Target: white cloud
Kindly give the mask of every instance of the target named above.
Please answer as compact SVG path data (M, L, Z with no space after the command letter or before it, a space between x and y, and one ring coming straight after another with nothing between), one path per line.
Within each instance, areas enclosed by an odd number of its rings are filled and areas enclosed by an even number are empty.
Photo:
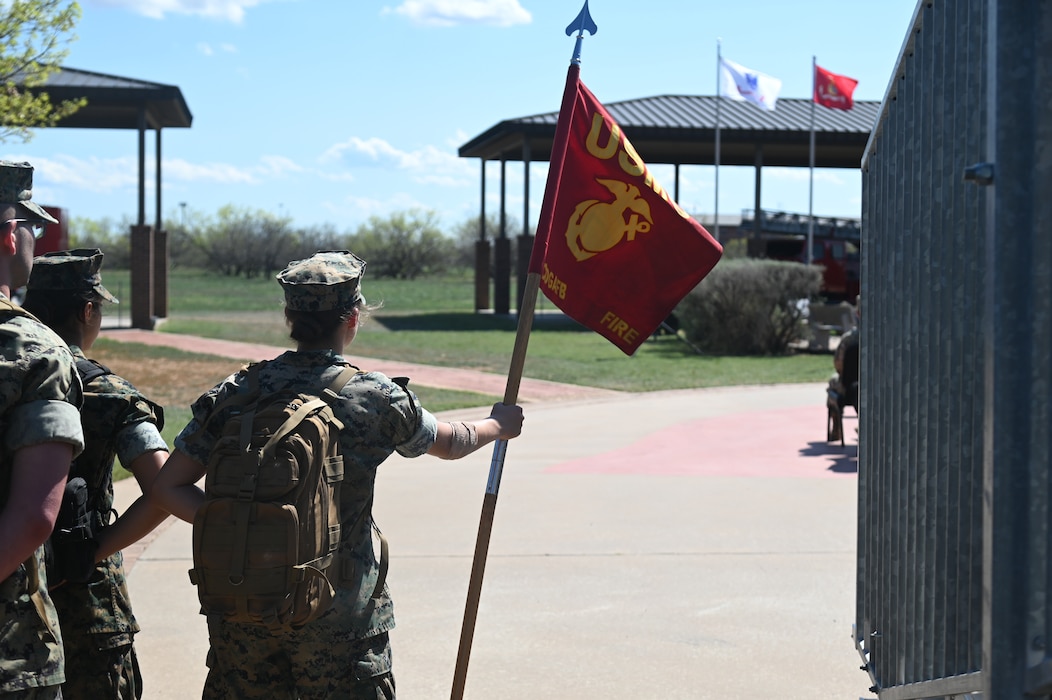
M191 163L181 159L163 161L163 179L167 181L200 182L224 184L258 184L262 175L270 174L271 170L265 164L246 168L223 163L207 163L201 164Z
M336 144L325 151L320 157L320 161L324 163L341 162L348 165L385 165L397 167L403 167L407 154L394 148L387 141L378 138L362 139L358 137L352 137L345 142Z
M257 169L261 175L269 177L279 177L288 173L294 173L298 174L306 172L307 170L290 159L282 156L264 156L260 158L261 164Z
M196 46L197 51L203 55L208 56L213 56L217 50L229 54L233 54L237 53L237 48L233 44L225 43L219 45L218 47L214 48L209 44L205 42L199 42Z
M246 10L268 0L88 0L87 4L97 6L122 8L155 19L164 19L166 14L178 14L196 16L239 23L243 20Z
M137 161L134 157L81 159L70 156L62 156L52 159L35 156L33 162L35 173L35 186L38 190L42 184L53 190L78 189L101 194L117 191L130 186L137 187L138 179L138 168Z
M80 159L70 156L61 156L51 159L36 156L34 162L38 182L51 190L76 189L99 194L105 194L138 186L138 162L134 157ZM310 171L284 156L262 156L257 163L247 166L240 166L227 163L193 163L183 159L164 159L163 164L163 178L168 183L201 183L231 185L258 185L267 180L280 179L290 174L302 174ZM154 182L154 162L150 159L146 165L148 185Z
M383 13L394 13L405 17L415 24L445 27L467 24L483 24L504 27L531 23L532 15L520 5L518 0L406 0L394 8L384 7Z
M320 156L319 161L324 164L338 163L348 167L369 167L392 168L408 172L413 180L419 183L447 186L462 186L472 180L474 170L471 164L458 156L455 152L428 145L415 151L402 151L383 139L377 138L362 139L358 137L352 137L346 141L333 145Z

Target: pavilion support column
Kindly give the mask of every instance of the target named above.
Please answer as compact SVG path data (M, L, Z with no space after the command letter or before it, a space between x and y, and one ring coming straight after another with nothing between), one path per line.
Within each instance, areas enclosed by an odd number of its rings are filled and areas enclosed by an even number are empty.
M156 318L166 318L168 314L168 269L169 255L168 232L164 230L156 230L153 241L153 271L152 288L153 292L152 307L152 315Z
M140 226L145 225L145 185L146 181L145 160L146 147L145 142L145 135L147 127L147 117L145 109L140 109L138 117L138 126L137 130L138 142L138 209L136 222Z
M500 229L495 248L494 313L506 315L510 313L511 261L511 247L506 228L506 161L501 159L500 186Z
M136 225L131 228L130 237L131 309L131 324L133 328L151 330L155 327L153 314L154 302L153 294L154 288L153 280L154 266L154 232L152 226Z
M168 310L168 270L169 256L168 233L164 228L162 222L162 129L158 127L155 132L156 136L155 143L155 232L153 244L153 293L152 314L154 318L166 318Z
M155 131L156 136L155 142L155 227L158 232L164 229L162 222L162 150L161 129L158 127Z
M533 238L530 234L529 220L530 182L530 172L531 152L529 142L525 141L523 146L524 180L524 193L523 226L521 235L517 239L517 247L515 259L516 263L516 274L518 282L517 289L517 299L516 308L518 312L522 308L530 259L532 254Z
M755 152L755 175L754 198L754 238L760 241L763 227L762 211L761 204L761 189L763 158L762 146L758 146Z
M490 286L491 265L490 261L491 251L489 242L486 237L486 216L485 212L486 196L486 160L481 158L481 186L479 225L479 237L475 247L475 311L488 310L490 306Z

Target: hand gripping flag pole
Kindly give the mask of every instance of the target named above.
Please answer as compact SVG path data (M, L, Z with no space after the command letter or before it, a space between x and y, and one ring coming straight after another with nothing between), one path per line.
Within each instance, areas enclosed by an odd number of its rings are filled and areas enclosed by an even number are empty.
M589 13L586 0L581 12L565 30L568 37L578 32L568 73L552 148L545 194L538 220L538 226L520 309L515 342L503 402L507 405L516 404L540 285L540 266L552 227L555 194L558 190L566 155L572 117L577 95L581 51L585 30L595 35L597 28ZM463 697L470 654L502 470L507 448L507 440L498 440L494 447L483 505L470 579L451 696L451 700L459 700Z

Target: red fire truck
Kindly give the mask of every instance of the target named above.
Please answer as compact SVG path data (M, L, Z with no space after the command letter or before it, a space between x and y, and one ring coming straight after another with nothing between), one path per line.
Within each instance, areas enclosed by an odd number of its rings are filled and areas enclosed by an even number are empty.
M812 263L824 267L822 295L830 301L848 301L852 304L860 291L860 222L856 219L837 219L816 216L812 236ZM807 237L809 225L808 215L763 210L759 237L754 232L748 240L748 256L807 263ZM745 209L740 227L742 231L755 231L755 211Z
M44 236L36 241L34 253L38 256L50 252L69 249L68 224L68 215L65 209L47 205L41 207L54 218L58 220L58 224L48 223Z

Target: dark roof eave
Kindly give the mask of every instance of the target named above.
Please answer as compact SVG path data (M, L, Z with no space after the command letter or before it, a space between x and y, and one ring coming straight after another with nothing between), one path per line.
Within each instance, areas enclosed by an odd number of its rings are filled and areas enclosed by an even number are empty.
M52 102L87 98L87 104L69 117L57 123L56 127L85 128L139 129L140 113L145 117L146 127L151 129L172 128L189 128L192 124L192 115L180 89L176 86L134 80L63 67L58 74L52 74L47 84L29 89L34 94L47 93Z

